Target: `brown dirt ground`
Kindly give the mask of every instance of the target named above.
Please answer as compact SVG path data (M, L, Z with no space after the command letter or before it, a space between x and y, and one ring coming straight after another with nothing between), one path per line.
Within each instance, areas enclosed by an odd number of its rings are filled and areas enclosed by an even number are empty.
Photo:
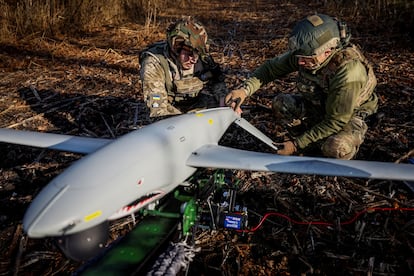
M316 11L327 12L321 4L305 5L300 1L254 1L212 1L192 1L193 8L171 9L160 12L157 25L150 33L142 25L130 24L119 27L108 26L76 37L45 37L36 35L0 45L0 127L52 132L97 137L117 137L138 126L149 124L140 90L137 53L149 43L163 39L166 24L184 14L192 14L205 24L213 41L212 54L227 73L227 83L230 88L235 87L253 70L265 60L283 52L286 46L286 36L296 20ZM341 228L295 225L276 217L253 234L237 238L227 231L214 233L198 241L203 249L194 262L201 269L193 274L224 275L293 275L306 274L381 275L409 275L414 273L413 213L400 211L365 213L352 224ZM49 240L26 240L22 234L21 221L25 210L38 191L72 162L78 159L80 155L2 144L0 148L0 275L44 275L69 274L82 264L66 260ZM371 207L413 207L413 193L402 182L355 180L342 178L235 172L242 181L241 198L260 215L273 210L285 214L299 221L321 220L330 221L351 219L352 215ZM380 111L385 114L380 124L370 130L356 159L395 162L404 162L413 155L414 141L413 99L414 95L413 76L414 52L405 41L407 37L371 30L362 24L352 25L352 18L345 18L354 30L354 41L362 46L368 58L373 61L378 80L377 92L380 98ZM275 122L268 110L275 92L293 89L294 76L289 76L265 87L246 103L244 117L277 141L286 133L283 126ZM252 138L240 135L237 129L231 129L223 142L254 150L267 150ZM114 231L114 239L123 231Z

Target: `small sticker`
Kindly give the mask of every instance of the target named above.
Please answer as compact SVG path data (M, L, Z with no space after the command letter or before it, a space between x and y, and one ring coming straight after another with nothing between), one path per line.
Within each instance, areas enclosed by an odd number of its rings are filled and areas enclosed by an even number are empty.
M208 122L208 124L212 125L214 123L213 119L209 119Z
M154 100L160 100L160 96L158 95L153 95L152 98Z
M87 222L96 218L102 215L102 211L100 210L97 211L88 215L84 217L84 221Z

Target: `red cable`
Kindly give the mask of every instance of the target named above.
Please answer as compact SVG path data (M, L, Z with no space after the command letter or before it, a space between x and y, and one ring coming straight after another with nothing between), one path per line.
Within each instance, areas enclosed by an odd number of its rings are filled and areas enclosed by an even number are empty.
M276 212L270 212L265 214L261 220L259 221L258 225L253 228L246 230L239 230L242 232L254 232L261 227L265 220L270 216L277 216L285 219L294 224L303 225L317 225L330 226L334 226L334 223L318 221L302 222L304 221L297 221L293 219L286 215ZM367 212L382 211L414 211L414 208L400 208L382 207L379 207L375 208L368 208L357 213L354 217L347 221L339 223L341 224L339 225L346 225L354 223L357 219L358 217Z

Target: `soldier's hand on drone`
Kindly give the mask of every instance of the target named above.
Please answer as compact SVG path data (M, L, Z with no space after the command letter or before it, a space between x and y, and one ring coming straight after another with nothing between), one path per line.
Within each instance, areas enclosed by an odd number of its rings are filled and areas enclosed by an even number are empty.
M243 112L242 111L240 107L241 105L247 97L247 93L245 89L243 88L239 88L241 89L232 90L225 98L225 104L231 107L235 110L236 113L240 114Z
M276 145L282 149L280 149L277 152L277 154L284 155L290 155L294 154L297 150L297 148L295 144L295 142L290 140L291 141L286 141L282 143L276 144Z

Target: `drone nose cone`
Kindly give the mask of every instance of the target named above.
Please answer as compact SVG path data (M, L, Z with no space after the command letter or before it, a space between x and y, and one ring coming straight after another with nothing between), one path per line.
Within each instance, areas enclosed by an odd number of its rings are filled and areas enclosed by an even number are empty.
M29 207L24 216L23 221L23 228L29 237L37 238L41 238L49 236L55 236L61 234L64 227L69 228L75 220L67 221L69 220L62 220L62 216L59 216L58 207L55 203L68 191L68 185L61 188L54 185L48 185L38 194ZM67 224L62 226L62 223L56 223L63 221Z
M43 238L52 236L56 236L57 231L58 233L58 229L56 229L54 225L49 224L45 223L42 219L35 221L31 223L27 223L24 219L23 222L23 227L28 236L32 238Z

